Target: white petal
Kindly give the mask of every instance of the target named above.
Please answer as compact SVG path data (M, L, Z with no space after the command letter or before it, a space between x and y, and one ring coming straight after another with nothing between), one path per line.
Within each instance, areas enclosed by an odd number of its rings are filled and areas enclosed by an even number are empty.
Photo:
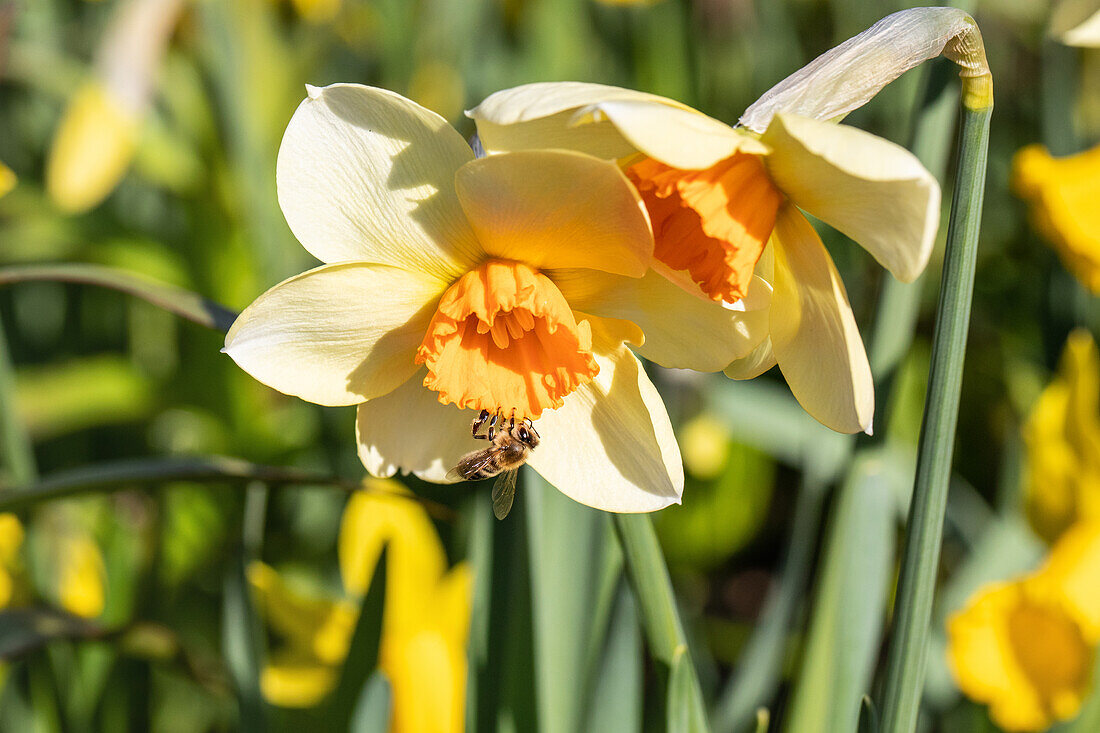
M973 18L959 8L923 7L899 11L884 18L863 32L828 51L771 88L746 110L740 119L741 126L763 133L776 113L788 112L819 120L837 120L866 103L886 85L911 68L942 53L963 68L961 75L971 77L989 75L980 35Z
M666 367L710 372L723 370L732 361L750 353L767 334L768 308L748 312L733 310L713 301L700 298L688 293L652 270L637 279L584 270L567 270L548 273L573 308L598 315L629 320L638 325L645 334L645 342L635 350L645 358ZM754 294L754 300L766 299L767 295Z
M389 477L398 472L412 473L423 480L438 483L453 483L462 479L447 476L464 454L487 447L486 441L474 439L471 434L471 425L478 412L471 410L462 410L452 405L439 403L437 393L422 386L426 370L421 369L415 375L389 394L358 405L356 428L359 457L369 472L376 477Z
M808 413L831 429L845 433L870 432L874 409L873 384L865 350L840 277L822 242L808 221L790 204L780 210L773 236L775 247L775 275L770 327L772 345L781 370L795 397Z
M629 349L621 345L608 355L597 354L600 371L597 377L566 397L562 408L546 411L536 424L542 440L529 459L529 464L560 491L582 504L612 512L650 512L680 501L684 480L681 458L668 416L660 396Z
M277 178L279 201L291 230L309 252L324 262L355 261L376 262L453 278L482 254L454 193L454 172L473 157L473 152L460 135L441 117L392 92L353 84L338 84L320 89L311 87L309 97L300 104L287 128L278 155Z
M539 268L583 267L639 277L646 271L653 252L652 231L638 194L614 163L584 154L561 150L540 150L500 154L476 160L462 167L456 175L456 187L461 204L487 253L495 257L522 261Z
M893 143L852 127L822 122L792 115L777 115L762 138L774 149L765 159L769 173L776 184L797 205L843 232L860 244L900 280L910 283L923 271L933 248L940 215L940 188L935 179L912 153Z
M417 371L413 359L434 312L435 304L446 284L431 277L384 265L345 263L319 267L278 284L259 297L238 317L227 335L225 350L242 368L258 380L282 392L322 405L345 405L358 403L390 392Z
M728 125L693 109L646 100L625 100L620 101L603 101L581 109L573 119L571 124L580 125L608 120L619 130L631 145L650 157L675 168L686 169L705 169L739 151L764 155L769 149L754 137L732 128Z
M1100 11L1097 11L1083 22L1061 34L1059 39L1065 44L1070 46L1100 48Z
M742 380L755 378L775 366L777 362L770 337L763 340L750 354L731 363L723 372L732 379Z

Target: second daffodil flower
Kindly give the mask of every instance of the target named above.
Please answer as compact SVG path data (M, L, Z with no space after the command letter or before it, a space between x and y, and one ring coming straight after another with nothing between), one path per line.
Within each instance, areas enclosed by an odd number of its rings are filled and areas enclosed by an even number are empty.
M835 106L816 107L807 100L823 96L837 99L873 88L838 114L859 105L899 72L895 65L852 81L815 82L829 67L822 58L781 84L746 111L739 127L732 127L673 100L626 89L585 83L538 83L494 93L472 111L482 143L490 153L541 147L567 148L618 161L643 198L655 232L654 268L692 293L746 310L745 324L757 349L748 357L724 367L731 378L752 378L777 363L797 400L819 421L841 432L870 431L873 412L873 385L866 355L844 287L830 256L801 209L846 233L903 282L917 278L929 259L939 220L940 190L935 178L906 149L858 129L825 121L838 116ZM840 77L863 64L862 53L871 54L920 19L898 13L831 52ZM814 116L777 112L772 100L798 96L803 98L794 107Z
M566 151L527 151L476 159L467 142L439 116L392 92L343 84L310 89L287 128L278 157L277 180L280 204L290 227L305 248L326 264L273 287L243 312L226 338L226 352L251 375L278 390L323 405L358 405L359 455L372 475L387 477L402 469L429 481L444 482L462 454L486 445L471 438L471 421L480 411L534 421L542 439L528 463L561 491L581 503L611 511L652 511L680 501L684 470L664 404L626 343L641 345L653 331L654 349L685 350L700 362L719 364L749 352L740 313L710 307L657 277L646 277L654 242L640 198L614 164L586 154ZM717 338L693 341L678 332L681 300L701 306L699 317ZM617 307L626 301L634 306L628 317Z

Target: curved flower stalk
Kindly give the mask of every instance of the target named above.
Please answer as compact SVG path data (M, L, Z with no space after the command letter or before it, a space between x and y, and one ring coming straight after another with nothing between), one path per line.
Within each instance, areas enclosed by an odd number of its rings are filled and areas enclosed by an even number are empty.
M345 508L338 539L338 553L345 596L331 599L299 594L271 567L258 561L249 567L249 578L268 621L283 641L262 673L261 690L270 703L285 707L313 707L322 701L334 688L351 643L359 610L357 599L365 595L383 546L387 546L387 571L379 665L389 681L393 700L390 733L429 731L462 731L467 667L465 651L471 610L472 572L463 562L448 570L444 548L425 510L418 504L400 495L407 492L395 482L373 479L369 491L354 493Z
M663 402L625 342L638 344L649 353L677 353L691 365L718 367L753 350L746 313L711 307L647 271L653 239L639 198L615 165L588 155L565 151L528 151L477 159L463 138L437 115L392 92L355 85L336 85L311 89L289 124L279 153L277 179L281 207L297 239L325 265L278 284L245 309L227 336L225 351L251 375L278 390L323 405L359 405L357 427L360 457L373 476L389 476L402 469L429 481L444 482L462 454L486 445L471 438L470 426L478 411L535 421L542 440L528 462L551 483L576 501L609 511L652 511L679 501L684 471Z
M1042 145L1029 145L1018 152L1013 161L1014 188L1017 194L1029 203L1032 224L1054 248L1067 269L1093 293L1100 293L1100 214L1095 205L1100 193L1100 147L1065 157L1055 158Z
M989 705L990 716L1001 728L1011 731L1043 731L1057 721L1075 717L1091 687L1091 672L1100 634L1100 523L1083 521L1065 533L1052 550L1045 564L1035 573L1009 582L992 584L978 590L963 609L948 620L948 661L961 690L970 698Z
M1065 345L1058 375L1043 391L1033 407L1024 427L1024 438L1027 450L1028 463L1025 479L1025 497L1030 523L1044 539L1051 543L1070 526L1081 520L1100 520L1100 354L1090 333L1082 329L1071 333Z
M840 432L871 431L874 394L869 366L844 287L824 245L800 210L813 214L853 238L903 282L917 278L929 259L939 220L940 189L934 178L908 150L857 129L829 123L869 100L883 86L909 68L944 51L959 63L973 80L969 92L979 96L989 75L972 44L973 20L957 9L931 8L896 13L823 56L776 86L748 109L736 129L670 99L619 88L577 83L533 84L495 93L468 114L477 121L481 143L491 152L560 146L618 160L645 200L655 231L654 269L691 292L753 312L767 309L767 336L751 356L728 366L725 373L734 378L752 378L778 363L796 398L819 421Z

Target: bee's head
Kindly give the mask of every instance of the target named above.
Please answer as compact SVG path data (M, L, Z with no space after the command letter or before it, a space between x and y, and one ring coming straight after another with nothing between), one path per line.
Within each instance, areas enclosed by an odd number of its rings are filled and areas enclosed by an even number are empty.
M516 424L510 432L513 438L527 446L530 450L536 448L539 443L540 437L532 425L527 420Z

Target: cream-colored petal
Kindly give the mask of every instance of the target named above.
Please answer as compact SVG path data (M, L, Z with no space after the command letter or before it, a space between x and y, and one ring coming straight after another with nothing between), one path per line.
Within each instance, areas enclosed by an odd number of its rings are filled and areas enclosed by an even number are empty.
M754 378L764 373L777 364L776 358L770 337L763 340L750 354L729 364L724 370L725 375L733 379L742 380Z
M783 112L793 113L820 120L837 120L866 103L886 85L911 68L942 54L960 66L964 84L964 100L971 91L967 82L989 76L984 50L976 23L965 11L955 8L923 7L903 10L885 17L863 32L828 51L775 85L750 106L740 118L741 125L757 132L763 132L775 114ZM991 94L991 81L984 90Z
M663 402L634 355L622 344L609 351L603 351L609 345L599 335L599 327L594 325L594 339L599 342L596 358L601 368L597 377L566 397L561 408L546 411L536 424L542 440L527 462L544 478L572 499L595 508L615 512L650 512L680 501L685 479L678 446Z
M291 230L308 251L323 262L361 261L395 265L452 279L482 254L454 194L454 172L475 156L465 141L443 118L392 92L353 84L340 84L322 88L309 87L309 96L298 107L285 132L277 161L277 185L280 204Z
M437 393L424 387L422 383L426 371L422 369L409 380L389 394L361 404L357 410L356 432L360 458L371 475L388 478L398 472L411 473L424 480L436 483L454 483L462 479L448 474L464 454L487 447L486 441L473 439L470 425L477 415L476 411L459 409L452 404L444 405L437 400Z
M546 82L519 86L495 93L467 113L477 124L479 138L487 151L498 152L531 149L565 149L583 152L605 159L618 159L632 154L637 151L608 120L577 126L574 119L577 110L599 102L622 101L646 101L688 109L677 102L658 96L612 86L577 82Z
M1091 2L1061 3L1062 7L1057 10L1051 22L1051 32L1063 43L1070 46L1100 48L1100 9L1097 9L1097 2ZM1060 13L1062 9L1069 11L1077 10L1077 17L1073 19L1072 12ZM1080 14L1087 11L1092 10L1092 14L1082 18ZM1058 14L1067 15L1063 22L1059 23ZM1058 27L1067 25L1071 27Z
M838 229L863 246L876 260L904 282L911 282L924 270L934 245L940 214L940 189L937 182L912 153L893 143L852 127L783 114L775 117L762 138L774 149L765 159L769 173L776 184L795 204Z
M801 213L789 204L780 209L774 233L775 274L770 326L771 341L780 368L797 400L810 415L832 429L842 433L870 432L874 409L873 383L864 347L843 284L829 255L814 229Z
M706 169L738 151L756 154L766 154L769 148L753 136L732 128L727 124L692 109L649 100L600 101L580 110L571 121L574 127L609 120L631 145L648 156L675 168L686 169Z
M413 359L434 312L435 303L447 284L434 278L390 266L359 263L325 265L280 283L261 295L237 319L226 337L225 351L242 368L258 380L282 392L323 405L350 405L387 394L408 379L417 369Z
M455 180L459 201L485 250L494 257L525 262L537 268L583 267L638 277L645 273L653 251L652 233L639 196L614 163L580 153L542 150L495 155L473 161L459 169Z
M665 367L684 368L710 372L723 370L731 361L748 355L767 334L768 312L766 308L747 312L730 309L718 303L693 296L652 270L640 278L630 278L586 270L556 270L549 274L573 308L598 315L629 320L638 325L645 334L645 343L634 350L642 356Z

